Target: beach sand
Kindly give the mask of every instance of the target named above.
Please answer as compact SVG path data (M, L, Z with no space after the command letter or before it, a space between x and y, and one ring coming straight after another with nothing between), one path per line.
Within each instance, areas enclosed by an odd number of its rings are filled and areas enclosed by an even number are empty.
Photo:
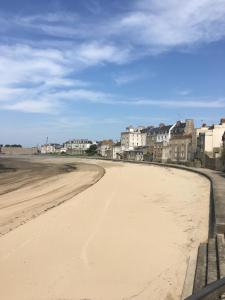
M96 165L88 165L83 163L65 162L63 160L31 158L6 158L0 157L0 236L10 231L23 224L29 220L58 205L71 198L77 194L98 181L104 174L104 169Z
M203 177L186 171L152 166L106 162L91 160L66 159L45 159L45 164L61 164L86 162L94 165L90 169L96 165L104 167L106 172L103 178L95 184L61 204L51 209L0 237L0 283L1 299L10 300L125 300L131 299L142 300L180 300L189 257L197 248L199 243L207 240L209 207L209 182ZM12 202L16 194L25 197L31 194L42 202L42 197L39 192L53 184L55 188L55 196L61 197L60 190L64 190L65 184L68 189L67 194L80 178L82 171L57 175L59 180L55 180L55 176L44 179L45 184L40 188L30 188L34 183L30 183L25 186L0 197L0 203L7 194ZM7 214L7 209L2 209L0 220ZM44 197L49 198L48 192ZM68 181L72 183L66 185Z

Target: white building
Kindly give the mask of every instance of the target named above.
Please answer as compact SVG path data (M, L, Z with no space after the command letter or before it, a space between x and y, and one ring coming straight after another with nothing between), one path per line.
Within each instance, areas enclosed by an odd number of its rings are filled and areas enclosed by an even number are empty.
M112 159L121 159L122 155L122 153L121 142L116 142L118 143L113 144L112 149Z
M198 139L198 144L201 152L204 152L210 155L214 153L216 149L221 149L223 145L222 144L222 139L225 129L225 119L221 119L221 120L220 124L216 125L213 125L207 129L204 133L200 133Z
M100 142L99 141L98 148L98 154L103 157L106 157L111 158L111 154L112 150L113 142L112 140L104 140Z
M86 150L88 150L93 143L93 142L87 139L73 139L75 140L71 140L64 143L64 148L68 151L66 152L71 152L77 154L84 154Z
M123 151L126 151L133 150L137 147L144 146L146 145L146 134L143 132L142 134L142 129L143 131L144 127L140 126L136 128L132 127L134 126L130 126L126 128L126 131L122 132L121 135L121 146Z
M51 144L46 144L41 146L41 154L51 154L63 152L60 150L63 149L61 145L56 143L49 143Z

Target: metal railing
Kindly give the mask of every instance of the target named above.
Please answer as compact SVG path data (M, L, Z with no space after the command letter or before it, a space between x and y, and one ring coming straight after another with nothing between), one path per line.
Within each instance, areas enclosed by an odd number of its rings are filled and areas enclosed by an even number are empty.
M208 285L195 294L192 295L186 298L185 300L219 300L222 295L225 294L225 277L223 278L218 280Z

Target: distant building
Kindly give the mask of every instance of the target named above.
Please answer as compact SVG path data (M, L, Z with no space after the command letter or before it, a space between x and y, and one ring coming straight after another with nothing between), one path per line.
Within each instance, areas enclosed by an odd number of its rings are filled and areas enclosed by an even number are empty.
M145 132L143 132L144 127L142 126L135 128L132 126L130 126L126 128L126 131L122 132L121 135L121 146L123 151L126 151L133 150L137 147L146 145L146 136Z
M201 143L200 144L202 148L203 152L205 152L209 154L211 154L213 153L215 148L221 148L222 144L222 139L225 129L225 119L221 119L220 124L211 126L203 133L198 137L201 139Z
M170 140L171 136L171 131L175 125L166 125L162 123L157 127L149 127L147 133L146 143L149 148L149 158L150 160L159 162L166 161L168 158L168 153L167 155L168 149L168 144Z
M121 146L121 142L116 142L118 143L114 143L112 146L112 159L119 159L123 158L123 154Z
M206 131L199 134L198 138L197 139L197 155L200 160L202 164L202 166L207 167L213 169L220 169L220 158L222 154L222 151L224 144L223 138L225 130L225 120L223 117L220 121L220 124L216 125L213 124L212 126L208 127Z
M139 161L143 161L144 157L143 150L141 149L135 148L137 149L133 150L124 151L124 159L127 160Z
M113 141L111 140L103 140L98 143L98 146L97 150L99 155L106 158L110 158L112 157L112 153Z
M194 131L193 144L193 148L194 158L199 159L201 159L202 154L201 152L203 149L202 144L201 146L202 140L200 139L200 135L204 134L209 128L204 122L200 128L196 128Z
M194 124L193 120L188 119L184 121L186 122L178 121L176 122L175 127L174 125L170 132L171 136L167 149L168 153L168 159L166 160L169 160L173 162L186 162L193 159L192 143L194 131Z
M60 153L62 148L63 148L62 145L55 143L51 143L43 145L41 147L41 154L51 154Z
M84 155L86 153L86 149L87 151L93 143L93 142L87 139L73 139L75 140L71 140L64 143L64 147L68 153L80 155Z

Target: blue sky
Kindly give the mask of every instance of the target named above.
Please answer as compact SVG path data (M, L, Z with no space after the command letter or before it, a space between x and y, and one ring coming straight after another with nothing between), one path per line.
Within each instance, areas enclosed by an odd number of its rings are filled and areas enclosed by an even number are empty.
M47 135L50 142L62 142L71 138L88 138L92 139L119 138L120 132L128 125L156 125L161 122L172 123L179 119L194 118L197 126L203 121L209 124L218 122L225 113L225 0L135 0L59 0L55 1L35 0L0 0L0 116L1 122L0 143L21 143L25 145L34 145L44 143Z

